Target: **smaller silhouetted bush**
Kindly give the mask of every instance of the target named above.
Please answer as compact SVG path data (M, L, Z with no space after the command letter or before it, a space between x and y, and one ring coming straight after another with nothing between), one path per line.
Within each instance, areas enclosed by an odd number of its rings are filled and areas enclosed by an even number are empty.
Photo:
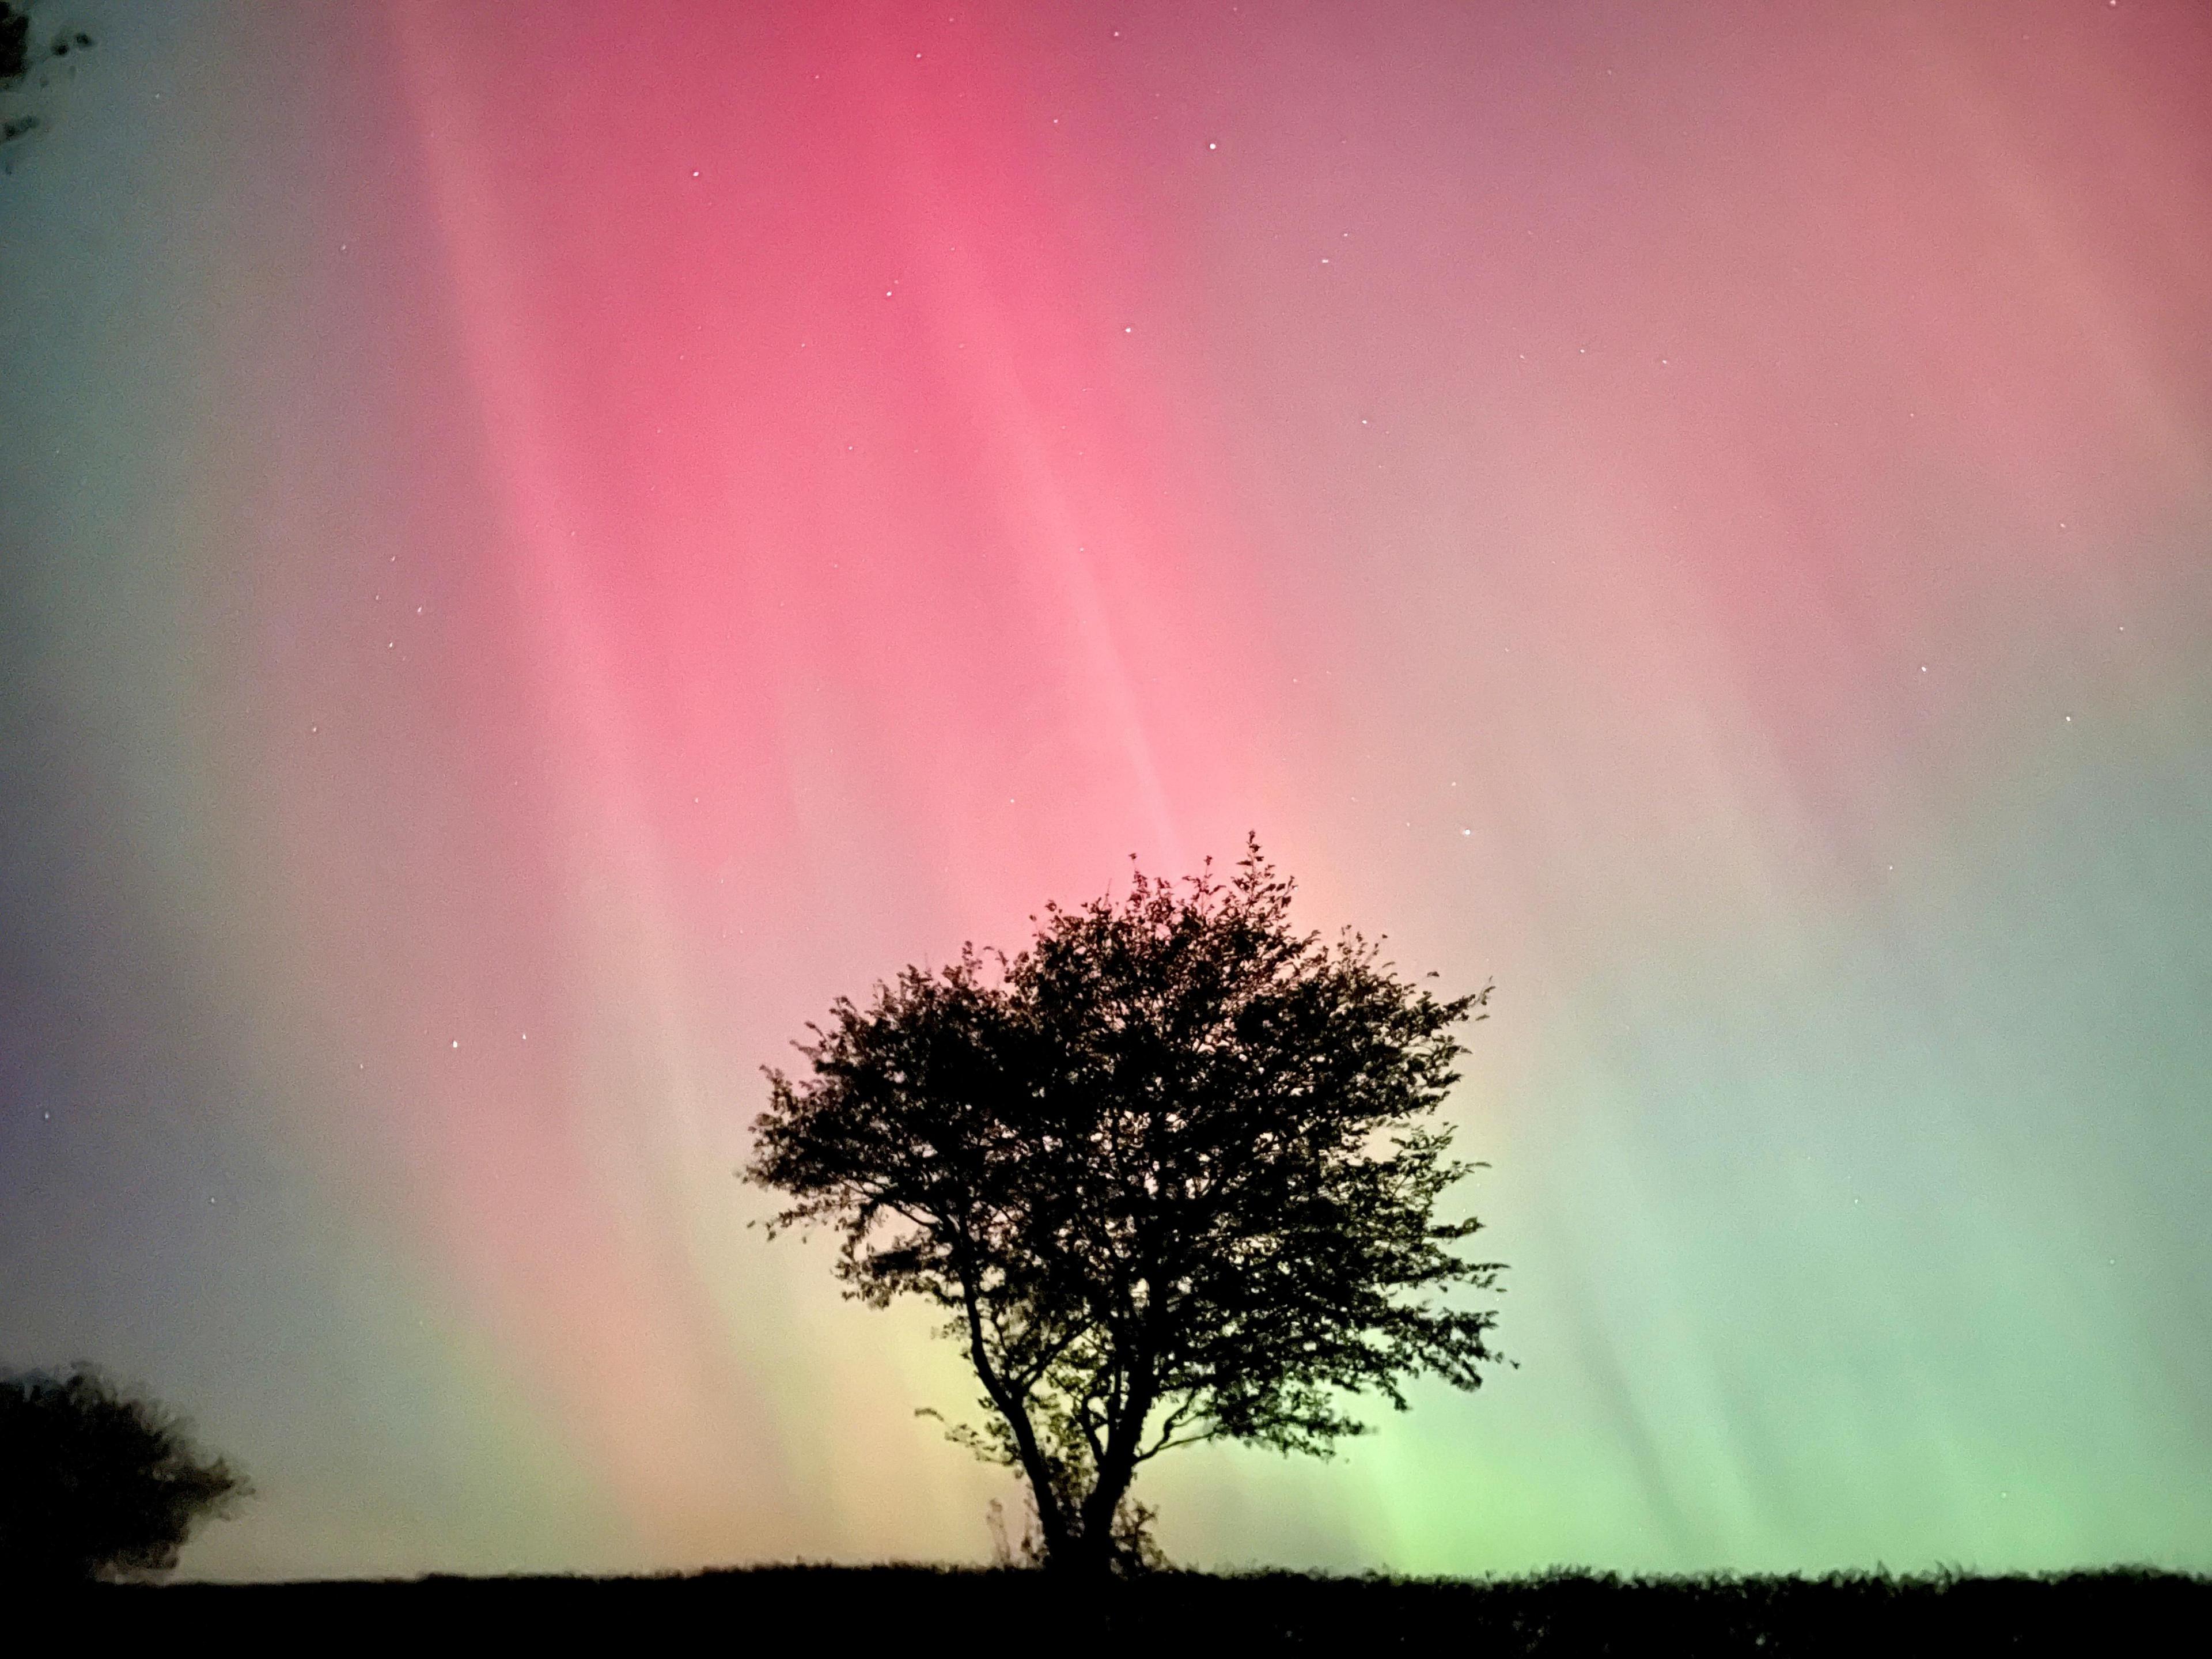
M226 1513L251 1490L241 1475L222 1459L207 1457L195 1447L182 1420L161 1405L126 1395L99 1370L81 1364L61 1372L34 1370L0 1375L0 1581L15 1584L78 1583L166 1571L174 1566L183 1544L200 1520Z

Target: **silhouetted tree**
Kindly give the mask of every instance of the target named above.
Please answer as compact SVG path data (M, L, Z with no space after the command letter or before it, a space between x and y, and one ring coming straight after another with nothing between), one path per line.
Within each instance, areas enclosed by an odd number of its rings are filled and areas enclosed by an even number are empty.
M1048 910L1030 945L1013 958L967 946L951 966L907 969L864 1009L842 998L800 1048L809 1075L769 1070L772 1104L757 1120L748 1180L790 1197L769 1231L824 1223L842 1234L837 1272L851 1296L878 1308L908 1292L939 1305L981 1382L981 1424L951 1426L951 1438L1027 1478L1047 1567L1090 1575L1144 1564L1150 1512L1127 1498L1139 1466L1173 1447L1219 1438L1327 1456L1335 1438L1364 1431L1346 1396L1371 1389L1404 1409L1401 1379L1421 1372L1475 1389L1492 1314L1440 1305L1433 1292L1492 1287L1502 1264L1469 1262L1451 1249L1480 1224L1431 1218L1439 1194L1475 1165L1448 1160L1450 1130L1425 1121L1455 1080L1454 1027L1486 1003L1490 990L1445 1001L1405 981L1356 933L1328 945L1288 926L1293 884L1263 860L1255 839L1228 883L1207 872L1178 885L1137 872L1127 897Z
M27 15L17 12L7 0L0 0L0 87L4 87L25 74L29 60L29 20Z
M30 19L27 12L5 0L0 0L0 94L9 93L26 80L33 66L66 59L93 48L93 38L81 31L62 30L42 48L34 47L30 38ZM38 115L0 107L0 145L7 144L35 131L41 125ZM47 85L47 76L40 74L40 86ZM0 161L0 171L7 171L10 164Z
M39 1583L80 1581L173 1568L181 1546L201 1519L227 1513L251 1488L223 1459L205 1457L193 1444L183 1420L155 1402L128 1396L98 1370L81 1364L64 1372L27 1371L0 1376L0 1580Z

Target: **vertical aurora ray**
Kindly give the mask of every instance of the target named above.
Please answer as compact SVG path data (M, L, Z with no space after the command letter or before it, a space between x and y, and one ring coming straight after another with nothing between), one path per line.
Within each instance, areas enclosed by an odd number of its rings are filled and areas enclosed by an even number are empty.
M2205 999L2212 988L2212 23L2194 6L2049 3L2009 7L1631 8L879 7L93 8L100 40L0 183L6 638L0 1045L0 1356L106 1356L189 1404L269 1496L196 1552L211 1573L671 1565L750 1557L980 1554L986 1480L909 1412L968 1397L921 1321L839 1304L820 1249L763 1245L733 1180L764 1064L838 993L969 939L1012 943L1037 905L1265 837L1321 925L1387 930L1402 963L1501 988L1459 1103L1510 1285L1501 1335L1523 1366L1470 1400L1431 1394L1330 1466L1209 1450L1156 1476L1173 1553L1429 1571L2212 1559Z

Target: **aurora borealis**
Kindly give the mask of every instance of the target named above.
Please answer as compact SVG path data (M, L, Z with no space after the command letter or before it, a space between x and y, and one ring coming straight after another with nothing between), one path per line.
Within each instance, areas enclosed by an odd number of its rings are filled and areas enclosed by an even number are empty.
M2212 1564L2212 13L2193 1L1696 4L110 5L40 3L99 45L0 101L39 106L0 191L0 1361L99 1360L184 1408L262 1495L185 1553L185 1572L248 1577L985 1555L984 1504L1014 1491L912 1414L974 1394L924 1316L840 1303L825 1243L765 1245L735 1176L770 1064L836 994L974 940L1016 945L1039 908L1263 840L1315 927L1358 926L1455 991L1498 981L1454 1108L1489 1249L1510 1265L1497 1338L1520 1365L1469 1397L1431 1387L1328 1464L1206 1448L1146 1474L1176 1559L1443 1571Z

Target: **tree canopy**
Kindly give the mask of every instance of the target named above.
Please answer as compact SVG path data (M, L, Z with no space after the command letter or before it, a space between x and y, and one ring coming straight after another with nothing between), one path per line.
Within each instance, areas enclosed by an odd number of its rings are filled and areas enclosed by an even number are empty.
M156 1403L131 1396L95 1368L81 1365L62 1371L31 1370L0 1375L0 1581L55 1583L168 1570L175 1565L181 1547L201 1519L226 1514L251 1488L229 1463L198 1451L181 1419Z
M1403 1380L1426 1373L1468 1390L1480 1386L1493 1313L1446 1303L1448 1292L1494 1289L1502 1264L1467 1261L1457 1249L1481 1224L1434 1218L1443 1191L1477 1165L1450 1159L1451 1129L1431 1120L1456 1078L1457 1025L1483 1014L1490 989L1445 1000L1398 976L1376 945L1349 931L1331 944L1289 925L1293 882L1277 874L1254 842L1228 881L1207 870L1179 884L1136 872L1126 896L1045 911L1031 944L1012 957L967 946L951 965L907 968L862 1006L842 998L798 1048L808 1064L796 1079L773 1067L746 1178L787 1197L769 1232L822 1224L842 1235L836 1272L851 1295L877 1308L909 1294L937 1305L981 1382L981 1422L953 1425L953 1439L1026 1477L1048 1567L1103 1572L1141 1549L1146 1512L1127 1500L1137 1469L1170 1448L1218 1438L1325 1456L1336 1439L1364 1431L1352 1396L1373 1391L1404 1409Z

